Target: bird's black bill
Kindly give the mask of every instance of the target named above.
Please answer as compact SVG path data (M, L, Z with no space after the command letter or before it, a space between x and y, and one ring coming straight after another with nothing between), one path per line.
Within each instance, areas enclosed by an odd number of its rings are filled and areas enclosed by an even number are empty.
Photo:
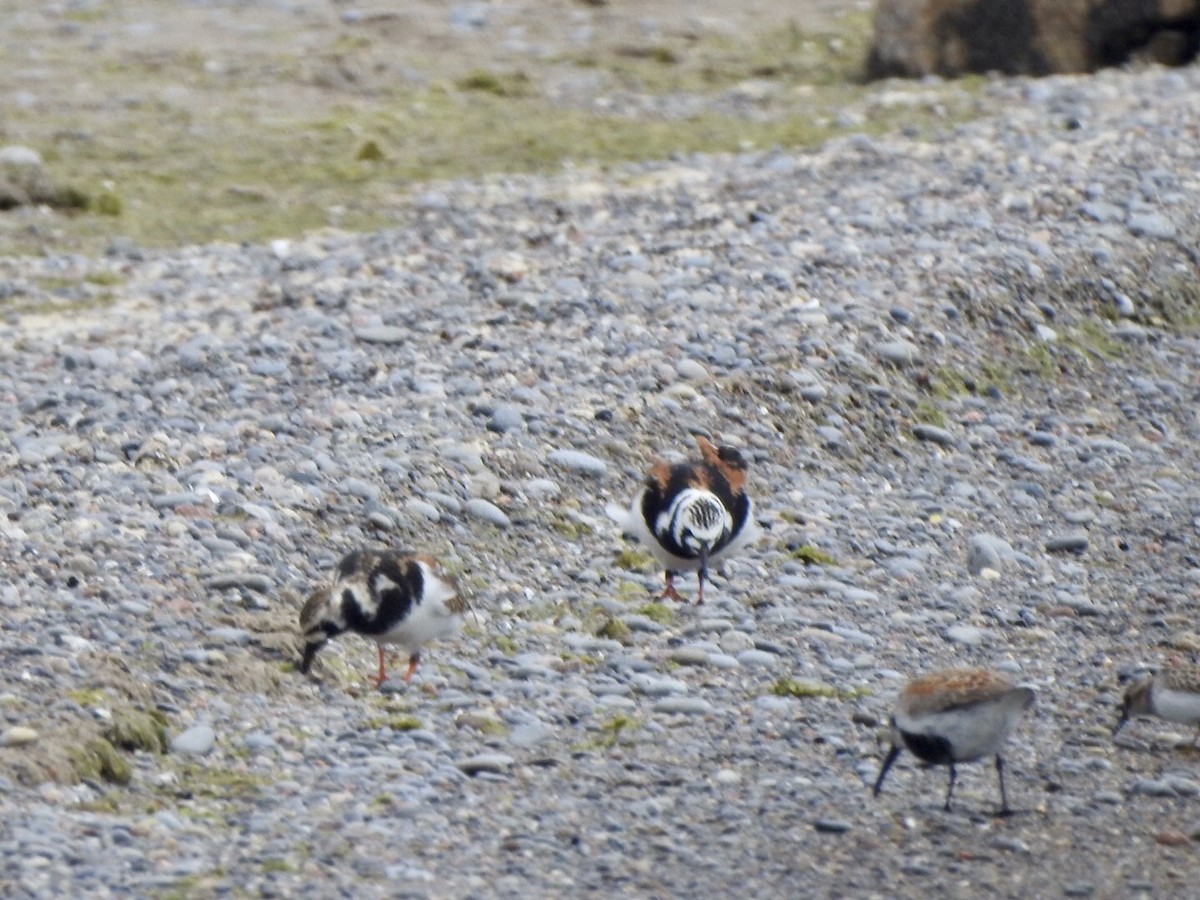
M1123 711L1112 730L1112 736L1116 736L1119 731L1125 726L1129 718L1128 714Z
M303 674L308 674L316 655L325 642L322 641L318 642L311 642L305 645L302 659L298 670Z
M882 789L883 783L888 772L900 754L902 748L897 744L893 744L883 763L876 781L873 788L873 795L878 796Z

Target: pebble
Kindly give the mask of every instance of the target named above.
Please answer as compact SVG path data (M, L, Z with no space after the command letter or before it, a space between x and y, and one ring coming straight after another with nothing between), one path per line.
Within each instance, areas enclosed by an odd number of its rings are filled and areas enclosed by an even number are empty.
M1000 538L989 534L976 534L971 537L968 543L967 567L970 574L979 575L986 570L1000 571L1004 560L1013 555L1013 549L1007 542Z
M954 643L972 646L977 646L983 643L988 635L985 629L968 625L954 625L945 630L944 635L947 640Z
M574 470L593 477L603 477L607 471L607 464L599 458L585 452L565 449L551 452L548 456L550 462L568 469Z
M926 424L919 424L913 427L913 434L919 439L943 446L954 446L957 442L954 434L946 429L937 426Z
M512 522L508 515L494 504L487 500L479 498L473 498L463 503L463 510L470 516L503 528L511 527Z
M203 723L189 728L170 739L169 746L171 753L196 756L207 756L215 747L216 735L215 730L210 726Z
M470 776L475 776L482 773L501 774L507 773L514 764L514 759L508 755L497 753L482 753L460 760L455 764L459 770Z
M431 522L438 522L441 518L441 514L437 507L432 504L418 498L411 498L405 502L405 509L416 516Z
M711 702L699 697L677 697L673 696L658 700L651 706L654 712L668 714L703 715L713 711L713 706Z
M1048 539L1045 544L1046 552L1057 553L1082 553L1087 550L1089 543L1088 535L1084 532L1072 532L1074 533Z
M920 357L919 348L911 342L904 340L895 340L879 344L875 349L876 354L883 360L897 366L906 366L918 361Z
M214 591L235 588L243 588L265 594L273 591L274 581L270 576L263 573L238 572L214 575L204 579L204 587L208 590Z
M813 827L818 833L827 834L842 834L850 831L853 827L851 823L838 819L818 819L812 822Z
M741 666L750 667L772 668L778 665L780 661L776 654L755 649L747 649L736 654L736 660Z
M691 645L677 648L671 651L668 657L671 662L686 666L701 666L708 665L713 654L709 649L699 646Z
M17 166L21 167L38 168L42 167L43 163L41 155L35 150L29 147L21 145L7 145L0 148L0 165Z
M501 433L506 433L519 428L524 424L524 418L521 412L517 407L509 405L503 405L496 408L489 419L488 426L489 430Z
M0 746L11 747L27 745L37 742L39 738L39 732L32 728L24 726L10 726L0 733Z

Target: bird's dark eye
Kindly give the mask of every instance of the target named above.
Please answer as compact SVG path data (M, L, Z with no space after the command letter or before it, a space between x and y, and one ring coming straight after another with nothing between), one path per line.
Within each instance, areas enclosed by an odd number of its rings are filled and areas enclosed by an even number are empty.
M730 447L720 447L718 450L718 457L724 462L735 468L746 468L745 460L739 451Z

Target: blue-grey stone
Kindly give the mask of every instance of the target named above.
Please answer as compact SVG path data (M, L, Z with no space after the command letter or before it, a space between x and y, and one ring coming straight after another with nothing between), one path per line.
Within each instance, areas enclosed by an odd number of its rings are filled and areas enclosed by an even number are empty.
M216 736L214 729L208 724L199 724L188 729L171 739L169 747L172 753L203 756L209 753L214 748Z
M935 443L944 446L953 446L957 443L957 439L953 433L946 429L930 424L922 423L914 426L913 433L918 439Z
M875 348L876 354L882 359L894 365L905 366L913 363L919 360L920 356L919 348L910 341L899 339L878 344Z
M669 714L677 714L700 715L710 712L713 708L711 703L703 698L682 696L673 696L658 700L654 703L652 708L654 712Z
M524 418L519 408L515 406L506 404L497 407L492 413L487 426L489 430L503 433L520 428L524 422Z
M490 523L499 527L507 527L511 526L511 520L505 512L489 501L479 498L474 498L467 501L463 506L464 511L470 516Z
M1170 240L1176 237L1178 229L1171 221L1161 214L1151 212L1131 214L1125 224L1132 234Z
M607 464L597 457L585 452L567 449L552 451L548 456L549 462L595 477L602 477L607 472Z
M1067 552L1080 553L1085 552L1089 544L1088 535L1084 532L1075 532L1070 534L1050 539L1045 542L1045 548L1048 552L1057 553L1063 553Z

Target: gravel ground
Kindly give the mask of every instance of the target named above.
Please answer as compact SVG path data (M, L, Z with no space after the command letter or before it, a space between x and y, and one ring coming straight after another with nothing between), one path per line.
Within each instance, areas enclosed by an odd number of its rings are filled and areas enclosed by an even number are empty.
M380 897L723 896L749 888L755 896L1179 896L1193 883L1200 830L1200 776L1177 728L1143 721L1110 739L1122 676L1200 649L1192 601L1197 581L1197 262L1200 208L1200 68L990 83L991 116L929 142L864 135L808 152L689 158L599 173L435 185L415 199L402 228L366 236L330 232L265 247L204 246L159 253L118 242L107 257L2 258L0 505L3 629L0 645L0 884L6 897L271 895ZM347 549L364 544L410 545L442 555L472 593L477 612L460 638L430 647L414 684L368 690L373 648L350 636L325 649L312 680L297 675L294 623L302 597ZM626 503L653 457L688 450L696 428L744 448L765 537L717 578L703 608L647 606L660 576L604 515L606 503ZM949 664L995 665L1040 692L1006 753L1015 817L997 821L991 766L963 765L953 813L940 810L946 773L920 771L904 756L878 801L870 797L890 702L906 675ZM125 750L74 785L80 750L139 710L166 722L167 752Z

